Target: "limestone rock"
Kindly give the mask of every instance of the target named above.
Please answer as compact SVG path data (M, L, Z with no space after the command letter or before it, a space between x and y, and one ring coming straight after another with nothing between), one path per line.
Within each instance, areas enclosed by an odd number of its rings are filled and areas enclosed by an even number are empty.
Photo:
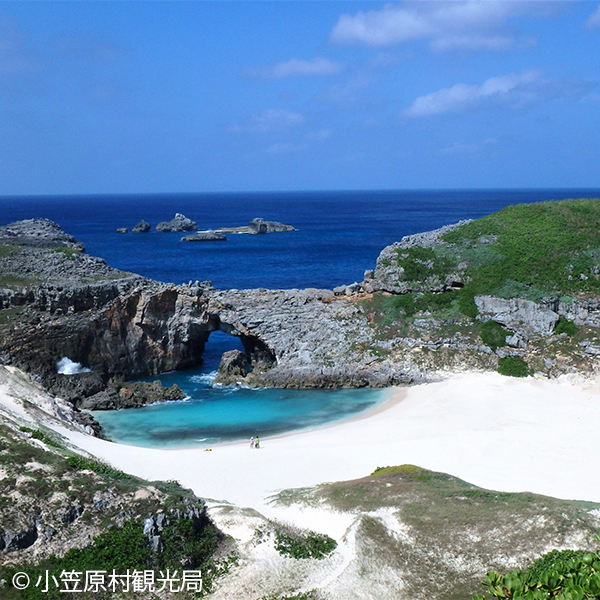
M296 229L292 226L284 224L279 222L273 221L266 221L261 218L254 218L248 223L248 227L255 233L260 234L268 233L279 232L295 231Z
M156 231L161 232L176 232L193 231L198 229L198 224L180 213L176 213L174 218L172 220L165 222L160 222L156 227Z
M149 232L151 228L150 224L145 221L146 220L141 220L140 222L135 225L132 229L132 233L145 233Z
M384 291L396 294L403 294L414 291L435 292L440 292L457 287L462 287L463 283L459 273L450 273L442 277L432 277L424 280L412 281L404 279L404 270L398 263L398 251L408 249L417 246L424 248L431 248L445 243L440 238L445 234L470 221L464 220L457 223L445 226L435 230L415 234L403 237L400 241L386 247L379 255L373 279L369 281L366 288L366 292Z
M181 238L181 241L188 242L195 242L218 241L226 241L227 239L225 235L221 233L214 231L206 231L204 232L199 232L188 235Z
M82 243L78 242L73 236L64 232L58 224L48 219L42 218L21 220L1 227L0 228L0 244L12 245L29 246L44 248L51 248L66 247L75 249L83 252L85 249Z
M237 349L225 352L222 356L218 369L218 373L213 383L228 385L235 385L241 379L246 377L248 372L247 367L248 360L246 354Z
M482 320L493 320L503 325L526 339L532 336L550 336L553 332L559 317L557 313L544 306L529 300L519 298L507 299L490 296L475 296L475 302Z
M124 227L120 228L119 227L116 231L116 233L120 234L124 234L128 233L128 229Z

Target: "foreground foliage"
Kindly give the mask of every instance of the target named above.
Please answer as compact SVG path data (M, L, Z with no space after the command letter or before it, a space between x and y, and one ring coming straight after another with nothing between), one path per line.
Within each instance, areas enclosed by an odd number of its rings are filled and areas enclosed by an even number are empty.
M582 551L565 550L561 551L555 550L539 558L526 572L515 570L503 576L495 572L488 573L483 584L492 598L520 600L542 600L553 598L560 600L578 600L600 598L600 554ZM476 595L472 600L486 600L490 596Z

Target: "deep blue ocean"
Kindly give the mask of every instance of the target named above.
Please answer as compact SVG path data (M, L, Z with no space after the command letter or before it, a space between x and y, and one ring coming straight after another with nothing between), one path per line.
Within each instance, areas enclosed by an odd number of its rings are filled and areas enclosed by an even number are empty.
M468 218L477 218L514 204L583 197L600 197L600 189L539 189L535 190L461 190L227 193L32 197L0 197L0 225L20 219L42 216L54 220L86 245L87 253L102 257L112 266L159 280L176 283L209 279L216 288L329 288L362 280L365 269L373 269L380 250L404 236ZM306 391L290 390L249 390L241 388L212 388L210 383L223 351L241 346L236 339L215 331L208 342L201 368L160 376L167 385L176 381L189 396L189 400L128 410L95 413L109 437L121 442L155 447L197 445L211 445L220 441L268 435L329 423L372 407L386 399L387 391L375 390ZM228 235L228 242L184 243L178 233L116 234L117 227L133 227L141 218L153 225L172 218L177 211L198 222L200 229L244 225L255 216L296 226L299 231L261 235Z

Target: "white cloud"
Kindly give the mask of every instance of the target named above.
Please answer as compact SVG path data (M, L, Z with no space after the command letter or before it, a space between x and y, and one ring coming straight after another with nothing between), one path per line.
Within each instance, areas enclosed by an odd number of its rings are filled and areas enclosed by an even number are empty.
M543 7L543 2L523 2L499 0L463 0L455 2L417 2L385 5L383 9L341 15L329 36L334 43L385 47L421 39L429 40L432 49L440 51L455 49L482 50L504 50L513 46L517 41L513 35L504 31L508 20L527 11L535 11Z
M289 129L301 125L305 122L304 116L300 113L283 109L268 109L260 113L250 116L245 124L241 125L235 125L230 128L232 132L241 132L248 131L262 133L274 132Z
M253 78L268 79L280 79L292 77L330 76L340 74L344 68L342 64L321 56L310 60L292 59L272 65L260 67L250 67L243 70L242 75Z
M449 88L444 88L430 94L418 97L408 109L404 111L404 115L410 117L423 117L452 112L462 112L476 107L488 105L497 105L513 108L518 108L534 103L561 97L580 97L590 89L591 85L580 80L560 81L545 80L538 71L527 71L522 73L489 78L481 85L459 83Z
M600 6L598 6L596 10L592 13L586 22L586 26L593 29L600 28Z

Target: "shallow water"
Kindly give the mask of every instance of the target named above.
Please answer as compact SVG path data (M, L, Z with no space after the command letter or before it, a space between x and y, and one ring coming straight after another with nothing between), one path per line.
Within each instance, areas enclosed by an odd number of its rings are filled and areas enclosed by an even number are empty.
M143 408L112 411L95 411L94 415L104 429L107 436L114 441L138 446L166 448L196 446L209 446L220 442L248 439L252 436L265 436L314 427L352 416L376 406L388 398L390 391L383 389L303 390L277 389L251 389L239 387L210 387L222 352L238 346L239 341L221 332L213 332L207 345L202 366L188 371L167 373L158 377L166 385L177 383L189 399L152 405Z

